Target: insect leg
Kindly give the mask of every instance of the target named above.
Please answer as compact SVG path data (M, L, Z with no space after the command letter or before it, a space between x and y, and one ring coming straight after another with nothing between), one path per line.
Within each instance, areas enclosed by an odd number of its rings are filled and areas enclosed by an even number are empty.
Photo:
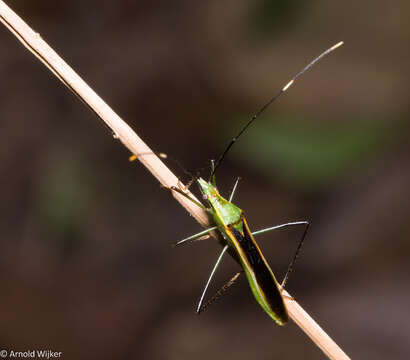
M177 242L172 245L174 246L178 246L187 242L191 242L197 240L199 240L199 238L211 232L212 231L217 229L217 226L213 226L215 227L212 227L203 231L191 236Z
M298 225L305 225L305 229L303 233L302 237L298 245L293 258L288 267L287 271L281 285L282 290L284 288L288 280L290 275L293 270L294 265L299 255L302 246L309 228L310 224L308 221L298 221L296 222L291 222L264 229L253 232L252 235L256 235L281 228L289 226Z
M202 304L207 290L210 283L223 256L227 250L228 249L228 245L226 245L223 249L219 256L215 265L214 266L212 271L204 288L202 293L198 304L196 310L197 314L201 314L200 313L202 309Z
M206 310L210 305L221 297L227 290L230 286L232 286L239 277L244 271L243 270L239 272L238 272L227 282L205 303L202 305L200 311L202 312Z
M177 187L173 186L169 187L171 188L168 188L169 190L174 191L178 193L186 198L204 210L207 210L207 208L201 203L200 202L193 199L183 191Z
M285 227L289 226L300 225L304 225L307 227L309 226L309 222L307 221L298 221L296 222L291 222L282 224L256 231L252 233L253 236L274 230Z
M229 202L232 202L233 197L237 187L238 183L240 179L240 177L238 177L235 183L229 198Z
M283 290L288 280L290 275L293 270L293 267L298 257L302 246L309 228L310 224L307 220L305 223L305 229L301 239L298 245L293 258L288 267L287 271L283 280L281 284L281 287Z

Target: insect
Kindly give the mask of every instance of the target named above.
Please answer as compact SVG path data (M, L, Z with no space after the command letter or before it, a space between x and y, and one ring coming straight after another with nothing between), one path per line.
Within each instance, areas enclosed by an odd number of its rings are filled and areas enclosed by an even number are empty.
M203 199L206 203L206 206L187 195L181 187L172 187L171 190L177 192L186 197L207 212L215 225L208 229L177 242L176 246L189 242L209 237L210 232L216 231L219 235L219 240L223 248L214 266L203 290L196 310L198 314L203 310L227 289L244 271L252 292L256 300L267 314L279 325L284 325L288 320L288 314L282 293L304 241L309 225L309 221L299 221L278 225L255 232L251 232L242 210L232 203L239 179L236 182L228 200L220 195L216 187L215 173L233 145L249 126L281 95L306 71L322 58L343 44L343 42L339 42L318 56L298 73L272 98L253 116L230 142L216 162L211 161L211 174L208 182L199 177L197 180ZM281 285L277 280L254 238L255 235L281 228L296 225L305 225L305 230ZM239 272L218 291L216 295L204 304L204 298L210 283L226 251L242 266L242 271Z

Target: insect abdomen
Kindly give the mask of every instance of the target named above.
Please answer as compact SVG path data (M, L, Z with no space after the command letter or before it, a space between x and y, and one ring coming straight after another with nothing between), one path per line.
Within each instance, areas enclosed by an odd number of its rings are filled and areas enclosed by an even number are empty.
M248 277L249 282L255 297L258 302L263 302L262 306L275 321L282 325L288 321L288 316L286 308L276 280L268 264L267 264L255 243L252 236L249 231L248 227L243 224L243 236L238 230L233 227L230 228L235 238L238 242L244 253L256 280L257 284L252 284L253 279ZM260 295L265 298L260 300ZM268 306L268 310L264 308ZM252 288L257 286L257 289Z

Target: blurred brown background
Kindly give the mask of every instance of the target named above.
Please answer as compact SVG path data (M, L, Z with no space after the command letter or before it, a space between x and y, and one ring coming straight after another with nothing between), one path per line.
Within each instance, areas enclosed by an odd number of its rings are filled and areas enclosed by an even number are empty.
M410 358L409 261L410 209L409 120L409 1L367 1L357 2L280 0L230 1L74 1L67 2L18 0L9 4L120 114L153 149L170 154L192 171L209 165L248 118L314 56L341 39L346 44L311 70L241 138L217 174L221 193L228 194L237 175L242 177L235 201L244 210L254 230L288 221L310 219L313 225L287 289L353 359L406 359ZM193 309L220 249L212 240L173 250L169 244L201 229L140 164L128 164L128 153L93 114L61 84L1 26L0 97L1 160L0 215L1 232L0 255L0 348L19 350L50 349L63 352L64 359L315 359L326 358L293 323L283 328L277 327L255 302L244 279L199 318ZM274 271L282 278L301 234L301 228L266 234L258 239ZM213 285L213 292L237 270L236 264L226 257ZM167 164L185 181L189 180L171 160Z

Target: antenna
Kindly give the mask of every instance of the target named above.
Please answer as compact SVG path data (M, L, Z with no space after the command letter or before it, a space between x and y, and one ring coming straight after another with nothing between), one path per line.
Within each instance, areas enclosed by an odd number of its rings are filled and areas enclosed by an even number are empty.
M216 162L211 174L211 180L214 176L216 171L220 165L231 148L234 144L245 131L265 110L278 98L285 92L289 89L297 79L317 62L324 57L342 45L344 44L342 40L322 53L307 65L291 79L288 83L259 110L252 117L238 133L235 137L232 138L230 142Z

